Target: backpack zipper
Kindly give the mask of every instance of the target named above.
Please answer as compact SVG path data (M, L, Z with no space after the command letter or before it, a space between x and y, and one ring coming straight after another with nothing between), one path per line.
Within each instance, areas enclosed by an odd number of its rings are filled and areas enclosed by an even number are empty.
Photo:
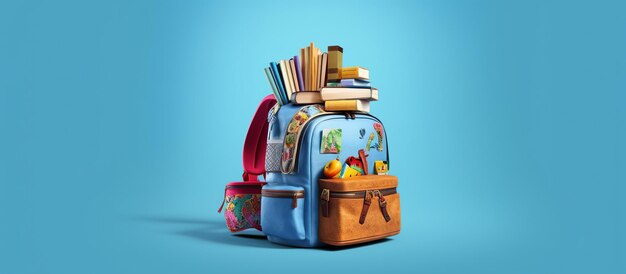
M349 199L364 199L363 205L359 220L360 225L364 223L370 206L372 198L378 197L379 206L384 219L388 222L391 219L386 208L387 202L384 196L392 195L397 193L397 189L395 187L379 190L352 191L344 192L333 192L328 189L323 189L320 197L323 217L329 217L329 208L330 198Z
M322 192L324 192L324 190L328 190L329 194L329 198L363 198L366 196L367 190L356 191L340 192L329 191L328 189L323 189ZM392 187L394 188L388 188L380 190L370 190L373 191L378 191L384 196L392 195L397 193L397 191L396 187Z
M296 166L298 151L300 146L302 133L306 130L309 123L311 121L318 117L328 115L336 114L336 112L326 112L322 106L318 106L322 109L322 112L317 113L310 117L302 124L297 132L295 146L293 153L293 158L287 170L285 170L284 166L281 159L281 173L286 174L292 173ZM283 150L285 146L285 142L287 142L286 133L283 139ZM300 111L299 109L296 113Z
M292 208L297 208L297 199L302 198L304 198L304 190L279 190L263 189L262 192L262 197L283 198L291 198L292 200Z

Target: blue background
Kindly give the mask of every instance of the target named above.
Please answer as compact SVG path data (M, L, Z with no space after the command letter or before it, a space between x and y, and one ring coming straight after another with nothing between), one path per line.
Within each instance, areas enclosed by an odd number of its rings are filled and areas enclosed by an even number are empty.
M0 273L181 273L254 272L325 273L331 272L500 273L624 273L626 269L626 109L626 20L624 4L596 1L417 1L413 3L390 1L255 1L2 1L0 14ZM372 112L384 121L389 136L392 173L400 177L403 202L403 233L388 241L346 249L297 249L280 247L254 236L232 236L225 228L223 217L216 213L226 182L240 178L242 141L257 102L270 91L263 72L269 61L291 57L311 41L322 47L338 44L344 47L344 65L369 67L373 85L381 90L381 100L372 105Z

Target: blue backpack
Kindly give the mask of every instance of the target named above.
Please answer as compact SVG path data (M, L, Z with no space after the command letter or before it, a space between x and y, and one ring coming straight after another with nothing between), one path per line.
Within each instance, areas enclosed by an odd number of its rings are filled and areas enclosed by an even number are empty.
M277 104L268 115L269 124L265 164L267 184L262 187L261 208L261 226L269 241L280 244L302 247L316 247L326 244L341 245L357 243L374 240L397 234L400 228L399 196L395 190L398 181L394 176L376 175L366 175L374 179L377 185L368 185L372 180L362 180L324 179L324 169L329 161L340 158L343 166L341 173L342 177L349 177L352 171L357 170L365 174L386 174L389 162L387 140L381 121L369 113L361 112L325 112L321 105L297 105L289 104L281 106ZM321 239L318 230L327 216L334 217L333 221L338 223L323 224L324 229L340 229L348 227L353 238ZM347 212L339 213L339 207L345 208L340 198L354 198L346 201L359 206L355 216L337 216L337 214L352 214ZM379 213L372 209L377 203L381 209ZM324 235L341 233L327 230ZM324 181L329 187L323 188L319 185ZM344 159L355 163L343 164ZM379 201L372 204L372 199Z

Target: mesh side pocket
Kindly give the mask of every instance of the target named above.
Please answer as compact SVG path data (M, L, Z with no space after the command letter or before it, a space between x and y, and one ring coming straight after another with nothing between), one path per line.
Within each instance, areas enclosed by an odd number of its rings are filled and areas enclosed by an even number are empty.
M281 172L281 156L283 144L283 140L268 140L266 153L265 166L266 172Z

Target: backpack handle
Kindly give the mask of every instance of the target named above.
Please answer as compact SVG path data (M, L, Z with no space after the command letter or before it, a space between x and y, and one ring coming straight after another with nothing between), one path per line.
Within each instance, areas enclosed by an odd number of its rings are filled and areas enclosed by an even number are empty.
M262 174L265 178L265 157L267 145L267 138L269 123L267 119L268 113L277 102L273 94L270 94L263 98L255 113L249 128L245 140L243 152L243 167L244 171L242 176L244 181L258 181L258 176Z

